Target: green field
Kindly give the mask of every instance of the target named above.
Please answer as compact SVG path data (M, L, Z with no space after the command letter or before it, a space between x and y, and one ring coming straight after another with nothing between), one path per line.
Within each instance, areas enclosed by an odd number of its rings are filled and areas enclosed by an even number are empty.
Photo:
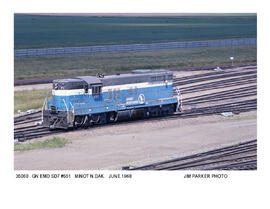
M99 16L54 16L24 15L14 14L14 48L42 48L46 47L98 45L142 43L165 42L195 40L205 40L235 38L256 37L257 19L256 14L212 14L210 15L202 14L171 16L143 16L139 17ZM230 63L229 56L235 56L235 63L258 61L256 54L257 50L256 46L240 46L236 47L196 48L159 50L153 51L107 54L81 54L33 57L14 57L14 79L17 80L37 78L49 78L73 76L124 71L141 68L170 68L187 67L207 65L217 65Z
M52 78L95 74L99 72L107 74L114 72L125 71L142 68L152 69L159 68L178 68L199 66L228 64L232 62L228 59L233 55L235 58L234 63L257 62L257 45L251 45L249 46L224 47L206 48L197 48L175 49L150 51L125 53L89 54L83 54L49 56L29 57L15 57L14 62L14 72L15 80L38 78Z
M46 47L98 45L117 44L146 43L197 40L225 39L232 38L257 37L257 18L256 14L234 14L228 15L224 14L208 15L197 15L171 16L133 17L101 16L51 16L29 15L24 15L14 14L14 49L25 48L44 48Z
M58 148L63 147L67 144L71 143L71 141L67 139L58 137L53 137L52 139L48 139L44 141L37 141L20 144L16 144L14 147L14 151L24 151L37 149L52 148Z
M37 90L27 91L29 90L21 91L15 91L14 94L14 114L16 114L18 110L20 110L24 112L31 109L37 109L42 108L43 105L47 94L47 92L49 97L52 94L46 89L44 90Z

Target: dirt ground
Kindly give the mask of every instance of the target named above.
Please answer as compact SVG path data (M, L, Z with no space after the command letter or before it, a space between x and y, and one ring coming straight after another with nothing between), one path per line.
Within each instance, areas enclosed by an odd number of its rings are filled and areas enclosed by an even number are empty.
M14 170L97 170L101 169L110 170L117 170L122 168L122 166L138 166L192 154L257 138L257 127L256 110L248 113L242 113L239 115L231 117L226 117L218 115L184 119L179 118L175 119L166 119L138 121L132 122L128 124L124 123L108 126L100 126L93 128L60 134L58 136L67 138L72 142L64 147L60 148L25 151L18 151L14 152Z

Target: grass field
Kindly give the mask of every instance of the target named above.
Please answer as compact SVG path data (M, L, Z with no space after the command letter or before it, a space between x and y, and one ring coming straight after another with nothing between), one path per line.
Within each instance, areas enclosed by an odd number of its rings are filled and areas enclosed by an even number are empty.
M47 47L96 45L119 44L144 43L165 42L195 40L201 40L222 39L233 38L256 37L257 19L256 13L247 15L243 14L225 15L227 14L205 15L164 16L136 17L98 16L51 16L29 15L24 15L14 14L14 49L25 48L43 48Z
M14 48L42 48L46 47L98 45L142 43L165 42L195 40L204 40L234 38L256 37L257 19L256 14L226 14L198 15L198 14L178 16L143 16L139 17L129 16L125 17L113 16L64 16L24 15L14 14ZM74 76L101 73L110 73L120 71L127 71L138 68L170 68L225 64L230 62L229 57L234 56L236 62L245 62L256 61L256 46L241 46L237 47L230 47L183 49L159 50L154 51L107 54L64 55L52 56L28 57L14 57L14 79L18 80L36 78L42 78Z
M59 148L64 146L69 143L71 143L72 142L67 139L58 137L52 137L54 138L43 141L38 141L26 143L20 144L16 144L14 147L14 151L24 151L36 149L51 148Z
M110 73L120 71L127 71L142 68L152 69L157 68L176 68L197 66L210 65L218 65L231 63L229 57L234 56L235 58L234 63L253 62L257 61L257 45L251 45L249 46L221 47L211 48L197 48L175 49L150 51L125 53L101 54L82 54L49 56L29 57L14 57L14 72L15 80L38 78L51 78L73 76L86 75L100 73Z
M34 90L30 91L24 90L26 91L18 91L14 92L14 111L15 115L18 111L19 110L24 111L22 112L32 109L37 109L42 107L46 97L47 93L50 95L52 94L50 92L48 93L48 90Z

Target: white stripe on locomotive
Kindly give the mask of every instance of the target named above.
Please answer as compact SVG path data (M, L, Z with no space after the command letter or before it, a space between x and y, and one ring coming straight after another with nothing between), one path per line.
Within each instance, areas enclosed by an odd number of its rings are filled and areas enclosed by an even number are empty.
M102 94L103 92L107 92L110 90L115 90L113 89L122 90L127 90L131 88L140 88L155 87L168 85L172 85L172 81L160 81L156 82L134 83L121 85L107 86L102 87ZM86 94L84 89L79 89L61 90L52 90L52 95L59 96L63 96L82 95L87 94L91 95L92 94L92 90L90 87L88 90L88 94L87 92Z

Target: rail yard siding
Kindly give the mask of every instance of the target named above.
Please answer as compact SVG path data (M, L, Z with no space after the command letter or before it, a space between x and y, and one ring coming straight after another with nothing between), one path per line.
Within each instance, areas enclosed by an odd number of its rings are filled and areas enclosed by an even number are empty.
M257 38L246 38L244 39L233 39L215 40L201 41L179 42L160 43L146 44L139 44L119 45L97 46L75 47L52 48L32 49L24 49L14 50L14 57L27 56L31 56L52 55L75 54L101 53L127 52L139 51L156 50L168 49L181 48L187 48L210 47L232 46L249 45L257 45Z

